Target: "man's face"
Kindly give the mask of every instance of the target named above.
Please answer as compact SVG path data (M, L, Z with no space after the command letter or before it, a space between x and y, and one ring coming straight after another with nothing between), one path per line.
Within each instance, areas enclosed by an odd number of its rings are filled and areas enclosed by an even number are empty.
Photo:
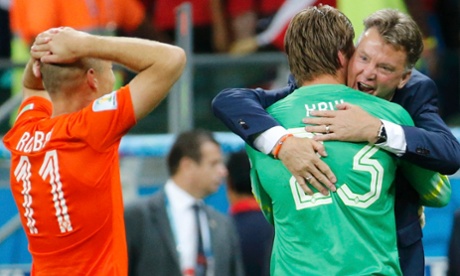
M200 195L206 196L216 192L226 176L227 176L227 169L224 163L222 152L220 147L213 142L207 141L201 145L201 160L199 163L195 163L194 174L194 181L196 184L196 189L200 190Z
M406 84L410 77L410 71L406 71L406 59L407 55L404 50L397 50L390 44L385 43L375 28L369 28L363 35L349 63L348 70L347 85L353 88L364 92L387 100L391 100L397 88L401 88Z

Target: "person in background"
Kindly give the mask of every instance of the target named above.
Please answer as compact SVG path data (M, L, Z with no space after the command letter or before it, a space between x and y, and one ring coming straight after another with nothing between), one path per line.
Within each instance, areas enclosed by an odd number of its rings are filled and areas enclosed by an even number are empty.
M26 66L23 81L23 99L15 123L3 138L4 145L11 153L10 185L29 244L29 250L32 256L31 275L126 275L128 260L123 215L123 203L120 179L118 148L123 135L162 101L181 74L185 64L185 55L183 50L177 47L148 40L124 37L110 37L93 35L66 27L50 29L38 35L31 49L31 58ZM112 69L112 61L138 73L129 84L117 90L113 90L115 78Z
M140 37L155 40L157 40L154 30L149 23L139 0L76 0L72 1L58 0L29 1L23 0L12 0L11 9L11 24L13 32L26 42L27 46L31 44L36 36L41 32L48 29L61 26L67 26L79 30L100 35L116 35L120 30L127 36Z
M167 164L170 176L163 189L148 198L126 206L125 213L129 266L129 275L156 275L160 276L205 275L239 276L244 275L238 238L234 225L229 217L204 204L203 199L211 194L215 193L227 174L220 146L210 131L198 129L181 133L176 139L167 156Z
M271 8L268 16L257 16L256 12L248 10L244 11L244 8L248 9L247 5L242 4L240 0L230 0L228 3L229 16L231 17L232 27L234 37L229 49L229 54L239 55L243 55L252 53L266 49L275 49L280 51L284 51L284 36L290 21L295 14L301 10L310 6L315 6L319 4L327 4L331 6L336 6L336 0L293 0L273 1L271 5L265 5ZM258 24L262 26L257 28ZM264 2L271 2L269 1L261 1ZM275 2L278 5L274 6Z
M258 33L262 32L272 25L273 20L278 11L287 1L283 0L229 0L226 4L226 9L229 17L231 36L230 53L235 53L235 43L240 44L246 44L240 41L246 41L250 40L252 42ZM269 44L264 45L260 45L261 49ZM280 25L280 22L277 22L279 26L283 27L285 25ZM247 43L252 45L257 43Z
M160 35L160 41L174 43L176 35L176 10L182 4L187 2L191 4L192 13L193 51L195 53L217 53L227 51L229 40L229 28L227 24L225 6L223 0L191 0L187 1L183 0L141 0L147 15L149 23Z
M231 153L227 162L228 175L227 180L227 193L230 206L230 214L234 220L239 235L245 272L247 276L258 276L269 275L269 270L270 258L274 232L273 226L266 221L252 193L250 177L250 165L248 157L245 151Z
M414 0L405 0L407 6L417 23L420 25L424 35L424 41L425 49L419 64L420 70L429 76L434 79L439 88L440 108L440 116L450 125L460 125L460 78L451 76L460 76L460 2L456 0L424 0L420 1Z

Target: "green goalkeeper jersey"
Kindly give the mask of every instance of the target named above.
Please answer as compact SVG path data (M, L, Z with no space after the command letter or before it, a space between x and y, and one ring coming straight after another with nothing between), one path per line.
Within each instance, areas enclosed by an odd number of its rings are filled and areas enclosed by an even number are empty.
M337 177L337 192L325 196L316 191L313 196L305 195L295 179L279 160L246 146L252 164L251 175L254 193L266 217L275 227L275 235L271 263L271 275L400 275L394 213L394 192L393 181L398 160L393 155L370 144L333 141L328 141L324 143L329 156L323 159L330 167ZM346 102L357 105L376 117L402 125L414 125L407 111L398 105L352 89L344 85L315 85L300 88L285 98L270 106L267 110L278 122L296 136L303 137L311 137L315 134L305 132L302 118L310 117L310 110L334 110L336 104ZM411 174L417 174L417 166L408 166ZM439 177L427 180L432 186L434 181L440 181Z

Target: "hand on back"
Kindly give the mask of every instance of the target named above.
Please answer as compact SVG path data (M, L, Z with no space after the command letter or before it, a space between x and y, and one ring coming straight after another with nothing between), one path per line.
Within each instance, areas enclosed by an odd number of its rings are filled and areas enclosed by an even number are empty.
M330 192L327 190L336 191L334 184L336 181L336 177L325 162L321 160L321 156L328 156L322 144L309 138L289 137L284 142L278 156L279 158L296 179L299 184L305 193L310 195L314 194L310 187L312 186L325 196Z
M317 135L313 138L318 141L335 140L353 142L369 142L374 143L377 138L378 131L382 122L379 119L372 116L368 113L358 106L346 103L342 104L338 104L336 110L311 111L311 113L314 117L302 119L305 124L311 124L311 126L305 126L306 132L321 133L324 135Z

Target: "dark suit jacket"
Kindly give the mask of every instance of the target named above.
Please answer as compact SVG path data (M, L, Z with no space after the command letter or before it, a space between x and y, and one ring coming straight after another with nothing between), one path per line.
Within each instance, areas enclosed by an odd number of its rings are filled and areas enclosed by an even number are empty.
M407 144L406 152L402 158L410 161L420 166L446 174L454 174L460 167L460 144L442 120L438 113L437 102L437 88L433 81L429 78L414 69L411 78L404 88L396 91L392 101L401 105L407 110L413 119L416 127L403 126ZM238 135L251 145L255 135L280 124L270 116L264 109L293 91L296 87L292 74L289 79L288 86L280 89L266 91L262 89L226 89L222 91L213 99L212 106L214 114L232 131ZM422 231L419 224L417 210L420 204L418 194L399 173L396 179L396 199L395 212L398 235L398 246L401 267L405 275L424 275L424 255L422 243Z
M448 259L449 265L448 272L447 276L455 276L460 275L460 208L455 213L453 220L453 224L451 234L449 245Z
M238 212L232 215L240 238L240 242L242 253L242 257L246 276L266 276L270 275L270 263L272 244L273 244L274 230L273 226L267 221L260 210L250 210Z
M125 208L125 219L128 250L129 266L129 275L181 276L179 260L174 239L166 209L164 190L161 190L149 198L142 199ZM210 229L212 248L215 266L214 276L228 276L243 275L243 269L238 238L235 228L231 219L208 206L205 206L205 212L208 218Z

